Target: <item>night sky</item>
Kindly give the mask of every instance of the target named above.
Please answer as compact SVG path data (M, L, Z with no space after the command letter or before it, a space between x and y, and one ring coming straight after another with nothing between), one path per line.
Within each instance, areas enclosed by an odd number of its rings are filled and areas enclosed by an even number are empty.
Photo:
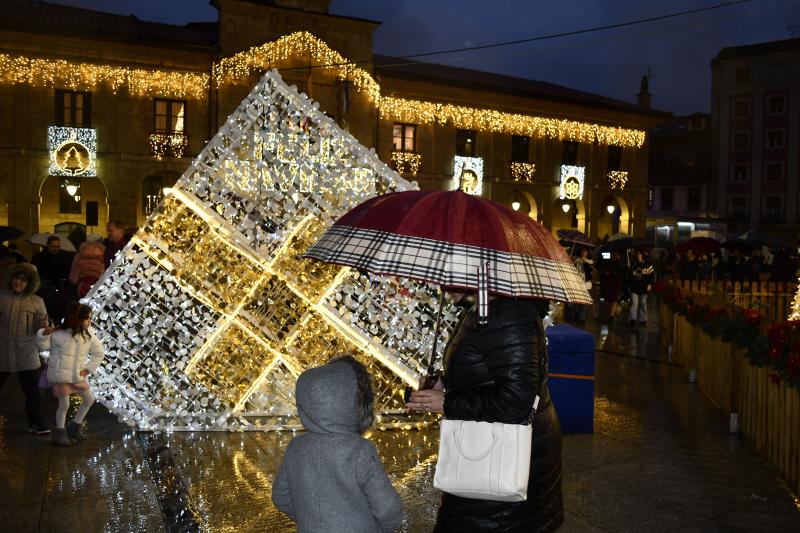
M789 38L800 35L800 0L753 0L745 4L713 11L629 27L506 47L424 58L428 61L546 81L627 101L634 102L641 76L649 71L654 107L679 114L710 110L710 61L721 48ZM332 0L331 13L382 21L375 34L374 53L397 56L521 39L611 24L726 3L722 0L541 0L398 0L386 1ZM216 10L205 0L50 0L57 3L135 16L141 19L175 24L216 19Z

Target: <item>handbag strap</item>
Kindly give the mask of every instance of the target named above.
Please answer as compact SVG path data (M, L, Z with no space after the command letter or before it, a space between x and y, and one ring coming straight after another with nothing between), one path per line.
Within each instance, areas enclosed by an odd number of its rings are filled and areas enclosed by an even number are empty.
M542 390L547 373L546 354L546 346L547 340L544 331L543 324L541 328L537 328L537 332L539 343L539 359L538 363L539 367L539 378L537 386L537 393L534 400L531 412L528 419L528 425L532 426L534 417L537 410Z

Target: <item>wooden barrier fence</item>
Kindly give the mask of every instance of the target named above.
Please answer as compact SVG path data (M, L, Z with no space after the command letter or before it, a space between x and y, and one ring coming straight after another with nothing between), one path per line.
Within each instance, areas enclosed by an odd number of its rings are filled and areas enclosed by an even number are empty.
M753 444L759 454L779 472L795 495L800 495L800 391L787 386L785 382L773 383L769 378L769 368L755 368L746 358L744 350L718 338L712 338L703 331L699 324L692 324L685 317L672 313L667 305L660 304L660 328L663 338L671 344L673 358L688 369L694 370L698 386L718 408L738 419L738 431ZM749 307L758 301L764 315L775 317L775 321L785 320L795 293L790 286L775 287L776 293L770 293L762 287L731 287L734 291L726 292L707 285L686 283L683 290L691 290L693 301L700 305L707 303L713 307ZM764 332L769 323L765 318L761 325ZM769 315L763 309L770 309Z

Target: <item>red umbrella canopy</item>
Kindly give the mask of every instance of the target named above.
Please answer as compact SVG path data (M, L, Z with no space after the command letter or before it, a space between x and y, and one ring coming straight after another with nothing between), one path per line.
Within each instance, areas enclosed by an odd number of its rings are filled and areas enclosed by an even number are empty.
M569 302L592 303L584 287L583 278L574 267L569 257L547 228L523 214L497 203L458 191L405 191L383 195L368 200L343 215L304 255L325 262L347 265L380 274L401 276L436 283L446 288L481 289L479 269L487 268L489 292L513 296L543 298Z

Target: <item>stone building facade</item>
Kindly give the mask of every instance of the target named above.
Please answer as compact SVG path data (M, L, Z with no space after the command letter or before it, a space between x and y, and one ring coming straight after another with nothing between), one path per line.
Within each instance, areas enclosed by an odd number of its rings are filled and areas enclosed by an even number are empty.
M645 105L635 105L546 83L372 55L372 40L378 22L329 14L326 0L214 0L219 21L174 26L32 0L4 0L0 36L5 46L0 56L0 222L31 232L68 231L84 224L87 232L102 232L107 219L120 219L131 226L141 224L160 199L161 190L176 180L267 68L278 68L284 78L321 103L321 108L386 161L427 190L477 185L483 196L527 212L552 229L572 227L599 238L612 233L644 234L647 205L648 140L645 132L668 116ZM96 155L72 138L72 127L96 136ZM96 172L86 170L93 154Z
M794 242L798 238L797 225L800 220L800 190L797 185L800 167L800 38L784 40L722 49L712 62L712 95L713 147L715 158L714 198L720 218L728 223L729 231L734 234L757 226L768 232L780 234Z

